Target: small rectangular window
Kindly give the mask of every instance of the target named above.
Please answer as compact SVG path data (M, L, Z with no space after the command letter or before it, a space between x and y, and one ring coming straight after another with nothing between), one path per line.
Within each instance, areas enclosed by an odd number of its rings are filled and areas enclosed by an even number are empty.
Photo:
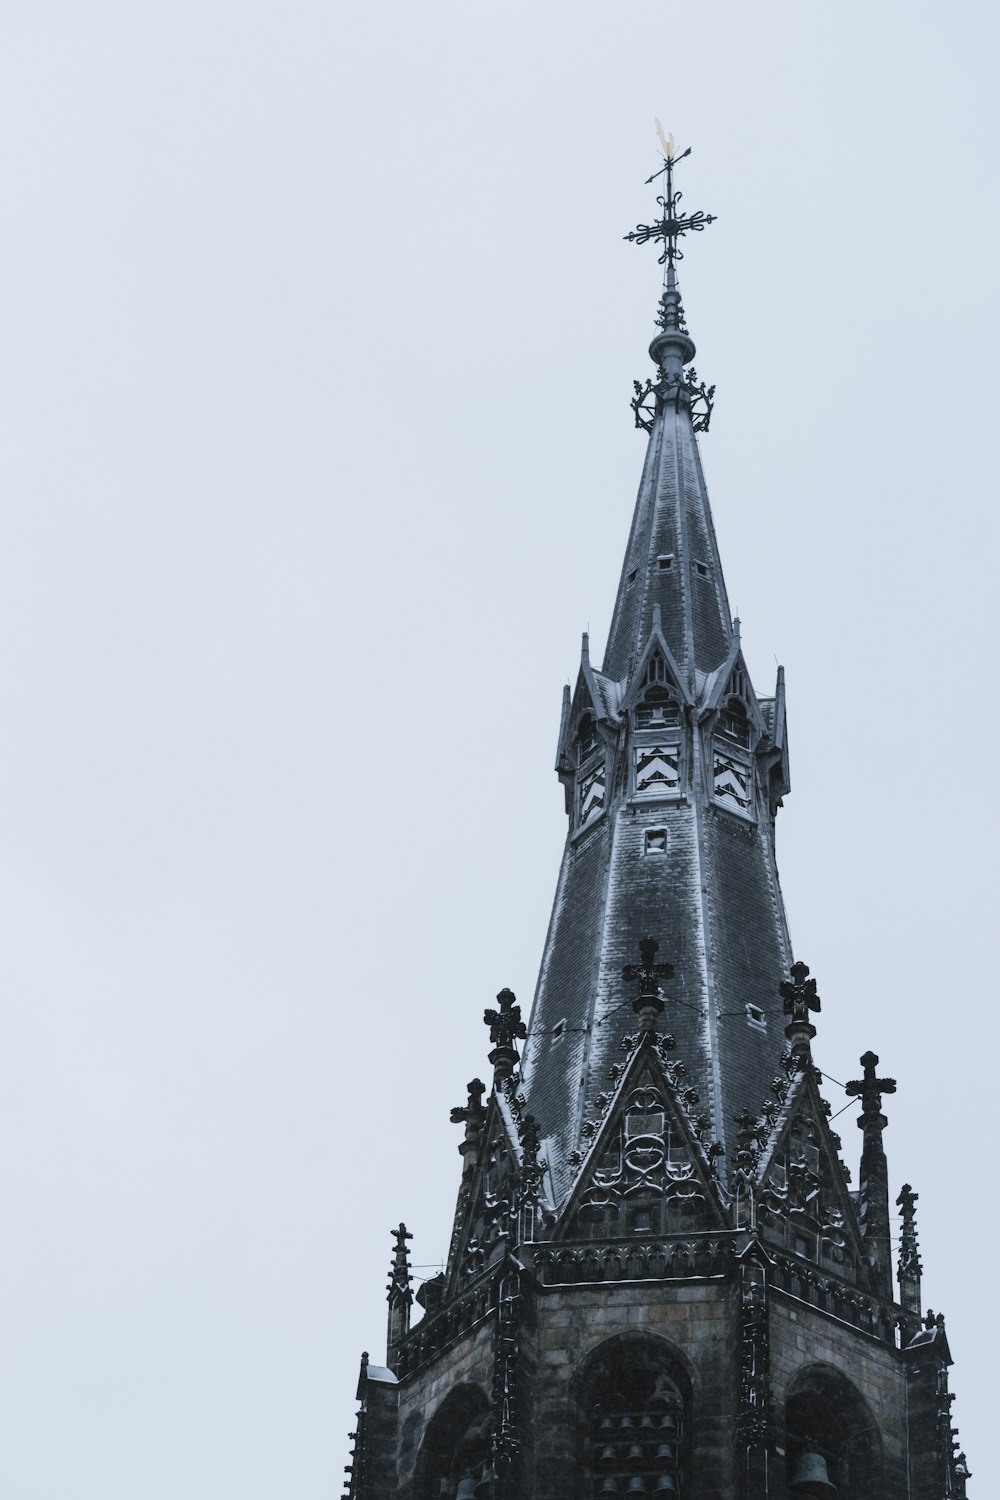
M709 568L706 563L699 561L694 561L694 567L695 571L699 577L706 578L709 576Z
M657 556L657 566L660 571L667 571L671 569L673 564L673 554L665 554Z
M644 854L649 855L664 855L667 851L667 830L664 828L646 829L644 837Z
M627 580L630 584L634 582L637 576L637 569L632 569L627 576Z
M748 1023L755 1029L766 1032L767 1028L766 1012L759 1006L749 1002L745 1006Z

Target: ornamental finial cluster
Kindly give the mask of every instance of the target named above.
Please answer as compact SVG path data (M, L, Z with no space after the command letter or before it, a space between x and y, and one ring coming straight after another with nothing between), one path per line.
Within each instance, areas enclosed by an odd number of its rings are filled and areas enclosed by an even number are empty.
M809 978L810 970L804 962L798 961L791 967L791 981L782 981L779 988L783 1001L784 1013L791 1018L785 1029L792 1053L797 1056L809 1056L811 1039L816 1035L816 1029L809 1020L809 1012L818 1012L822 1008L815 979Z
M665 177L665 193L656 199L662 213L652 224L639 224L623 238L639 245L651 241L664 246L658 262L665 267L663 290L655 320L660 330L648 350L659 371L657 382L634 383L635 393L632 405L637 427L651 431L655 417L668 402L690 409L695 431L708 430L715 388L699 383L693 369L685 377L684 368L695 357L695 344L689 335L676 274L676 263L684 257L678 241L687 233L701 231L716 218L700 210L686 215L680 208L682 193L674 188L674 164L690 154L690 148L676 155L672 136L666 136L657 120L657 125L664 165L646 183Z
M686 215L679 210L683 194L674 188L673 179L674 164L691 154L691 147L676 155L672 136L665 137L658 125L664 165L646 180L647 186L661 177L665 177L665 192L656 199L661 211L660 217L651 224L640 224L622 238L637 244L643 244L651 241L664 244L658 263L673 267L676 262L684 257L677 241L689 232L701 232L709 224L715 221L715 216L700 210Z
M674 975L674 968L668 963L655 963L655 956L659 948L657 940L651 937L641 939L639 945L642 963L623 966L623 978L629 982L639 982L639 993L632 1006L638 1016L640 1034L655 1032L657 1018L664 1008L664 1001L660 998L658 980L662 978L669 979Z
M860 1128L884 1128L886 1121L881 1115L882 1095L895 1093L897 1085L894 1079L877 1077L875 1071L880 1058L869 1050L860 1059L864 1072L863 1079L850 1081L845 1086L845 1092L852 1097L861 1097L862 1108L858 1123Z
M407 1241L412 1240L412 1235L406 1228L405 1223L401 1222L396 1230L391 1231L394 1239L393 1259L390 1271L390 1280L388 1288L389 1300L396 1298L405 1299L408 1303L413 1300L410 1290L411 1279Z
M521 1017L521 1011L514 994L509 988L504 988L497 996L499 1010L489 1008L484 1011L484 1023L490 1027L490 1039L494 1046L488 1056L494 1067L494 1082L497 1087L510 1077L518 1060L516 1041L526 1037L526 1026Z
M902 1224L899 1242L897 1277L900 1288L900 1302L908 1311L918 1316L921 1311L921 1279L922 1271L916 1225L915 1205L919 1196L908 1183L903 1185L896 1202L901 1211Z

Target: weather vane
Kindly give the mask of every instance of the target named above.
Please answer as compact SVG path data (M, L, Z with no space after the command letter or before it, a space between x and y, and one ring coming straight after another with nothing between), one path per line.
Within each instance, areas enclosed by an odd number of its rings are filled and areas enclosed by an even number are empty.
M691 154L690 147L677 155L672 135L666 136L660 121L656 120L657 132L665 164L647 180L647 185L665 175L665 194L656 199L662 210L661 217L651 225L639 225L622 238L641 245L651 240L663 243L664 247L658 263L672 265L684 257L677 241L687 232L700 232L709 224L715 221L716 216L699 211L683 215L679 210L682 193L673 188L673 171L675 163Z

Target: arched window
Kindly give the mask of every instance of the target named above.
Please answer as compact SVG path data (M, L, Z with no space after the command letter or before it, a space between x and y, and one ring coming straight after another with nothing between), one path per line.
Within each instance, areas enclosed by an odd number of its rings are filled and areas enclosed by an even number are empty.
M836 1488L837 1500L877 1500L883 1494L882 1477L881 1436L868 1405L850 1381L831 1366L816 1365L797 1375L786 1404L786 1487L791 1498L822 1492L823 1479Z
M490 1443L491 1413L487 1397L476 1385L462 1384L453 1389L440 1405L428 1424L417 1458L415 1494L418 1500L487 1500L491 1492Z
M745 705L739 698L731 697L719 711L719 733L730 742L745 748L750 748L750 723Z
M679 708L676 700L666 687L655 683L646 690L636 708L636 727L642 729L678 726L679 721Z
M598 740L596 722L593 714L587 713L582 716L576 736L577 754L577 762L581 766L597 748Z
M679 704L670 687L665 660L655 651L647 663L644 690L635 708L635 726L639 729L658 729L679 725Z
M668 1345L660 1339L639 1335L611 1339L591 1356L580 1388L584 1434L584 1464L590 1486L584 1492L592 1497L655 1496L662 1500L678 1500L685 1492L691 1381Z

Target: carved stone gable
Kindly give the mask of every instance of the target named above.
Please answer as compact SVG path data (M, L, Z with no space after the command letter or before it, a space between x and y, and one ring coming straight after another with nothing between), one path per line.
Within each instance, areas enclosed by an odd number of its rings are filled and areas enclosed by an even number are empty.
M668 1237L715 1229L724 1224L708 1157L698 1142L696 1121L689 1119L685 1094L692 1105L698 1101L692 1090L680 1087L683 1070L679 1064L662 1065L654 1043L639 1049L612 1096L605 1098L606 1116L601 1126L589 1126L594 1141L557 1233L560 1239L584 1240L638 1236ZM668 1069L678 1075L672 1083Z
M479 1156L471 1181L461 1194L449 1259L448 1280L451 1295L456 1294L488 1265L499 1258L510 1239L517 1202L519 1165L507 1122L494 1096L490 1101L483 1124Z
M847 1185L847 1176L838 1153L839 1139L827 1124L825 1105L811 1072L798 1074L783 1122L779 1122L773 1147L762 1154L758 1167L757 1221L763 1239L769 1244L786 1251L854 1285L867 1286L867 1263L860 1237L856 1208Z

